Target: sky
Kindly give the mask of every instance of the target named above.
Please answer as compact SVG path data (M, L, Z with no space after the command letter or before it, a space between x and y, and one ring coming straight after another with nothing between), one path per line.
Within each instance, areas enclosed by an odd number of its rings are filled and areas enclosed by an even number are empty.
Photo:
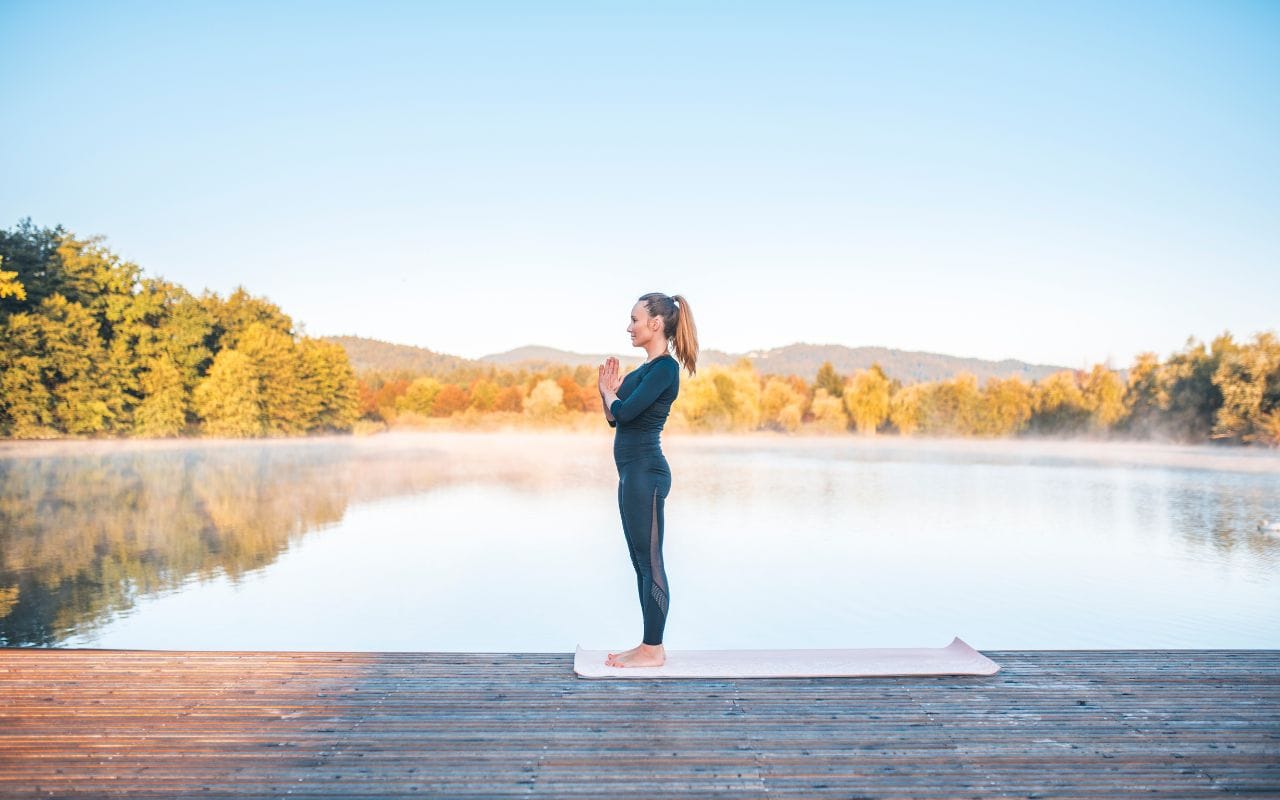
M1167 355L1228 331L1240 341L1280 326L1280 2L776 3L94 2L0 0L0 229L21 221L106 237L105 246L151 275L225 295L239 285L280 305L307 335L355 334L473 358L533 343L582 352L633 354L626 331L633 302L646 291L685 295L704 347L743 353L800 342L886 347L1073 367L1128 366L1139 351Z

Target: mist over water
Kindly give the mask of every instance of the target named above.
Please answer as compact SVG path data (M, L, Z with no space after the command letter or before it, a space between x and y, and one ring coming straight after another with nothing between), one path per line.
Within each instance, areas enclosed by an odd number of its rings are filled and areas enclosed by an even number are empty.
M0 645L156 649L539 651L629 647L640 641L641 615L619 517L610 430L597 433L419 433L270 440L7 442L0 446ZM667 435L663 439L674 480L665 510L664 552L672 599L665 641L669 648L942 646L957 634L979 649L1280 647L1280 534L1258 529L1262 520L1280 520L1280 456L1272 450L1062 441Z

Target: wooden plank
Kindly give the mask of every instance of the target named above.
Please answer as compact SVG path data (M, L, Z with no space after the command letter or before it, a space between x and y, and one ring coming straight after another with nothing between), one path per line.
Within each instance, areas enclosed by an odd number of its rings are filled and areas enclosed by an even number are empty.
M572 674L572 653L386 653L120 650L0 648L0 796L254 797L287 794L292 797L693 797L994 796L1091 797L1231 795L1280 796L1280 650L1083 650L983 651L1003 668L994 676L586 681Z

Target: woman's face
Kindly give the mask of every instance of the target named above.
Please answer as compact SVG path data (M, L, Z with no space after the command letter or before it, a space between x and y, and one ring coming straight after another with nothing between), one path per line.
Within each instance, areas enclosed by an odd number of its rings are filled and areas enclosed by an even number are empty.
M650 316L643 302L637 302L631 311L631 320L627 329L631 337L631 344L641 347L645 346L656 333L655 329L661 324L661 319Z

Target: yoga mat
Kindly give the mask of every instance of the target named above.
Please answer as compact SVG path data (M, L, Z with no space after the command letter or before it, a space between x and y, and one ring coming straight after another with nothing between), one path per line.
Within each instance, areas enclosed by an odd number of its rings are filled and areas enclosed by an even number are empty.
M577 644L574 662L574 673L583 678L713 678L840 677L958 675L990 675L999 671L999 666L956 636L946 647L933 648L784 649L760 650L667 650L665 663L658 667L615 667L605 664L609 650L585 650Z

